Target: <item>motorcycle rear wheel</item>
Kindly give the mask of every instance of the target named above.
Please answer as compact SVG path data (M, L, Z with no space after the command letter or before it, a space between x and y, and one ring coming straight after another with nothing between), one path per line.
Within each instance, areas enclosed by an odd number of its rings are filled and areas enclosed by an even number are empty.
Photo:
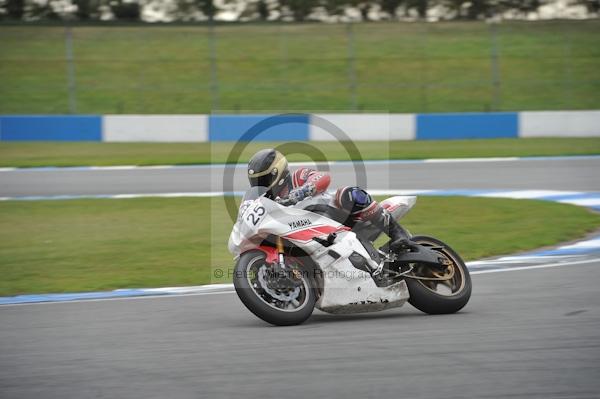
M463 308L471 298L472 284L469 272L462 258L450 247L438 239L427 236L416 236L411 239L418 244L429 247L439 253L444 258L448 260L449 265L443 274L430 266L416 264L411 275L410 273L405 280L410 294L409 303L423 312L429 314L448 314L457 312ZM442 277L446 278L451 275L449 279L440 281L434 279Z
M297 269L300 273L301 284L298 292L289 290L285 292L279 291L267 285L264 276L265 271L270 270L272 266L265 262L266 254L258 249L241 255L235 267L233 283L238 296L243 303L254 315L271 324L279 326L285 326L301 324L310 317L314 309L316 301L316 292L311 276L304 270Z

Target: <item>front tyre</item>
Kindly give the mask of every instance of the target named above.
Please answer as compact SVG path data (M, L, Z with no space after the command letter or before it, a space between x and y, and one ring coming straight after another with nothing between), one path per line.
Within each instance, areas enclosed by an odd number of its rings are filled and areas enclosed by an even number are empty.
M445 270L440 270L424 264L415 264L412 272L406 276L406 283L410 294L409 303L423 312L430 314L447 314L457 312L465 306L470 298L472 287L470 275L465 263L455 251L440 240L426 236L416 236L411 239L416 243L427 247L439 253L441 258L445 260L447 264Z
M233 283L238 297L251 312L261 319L273 325L286 326L300 324L310 317L313 311L316 301L314 285L311 278L298 262L292 262L288 265L286 260L286 266L295 269L298 282L297 286L282 287L272 282L272 266L265 261L266 257L265 253L259 250L252 250L241 255L235 267Z

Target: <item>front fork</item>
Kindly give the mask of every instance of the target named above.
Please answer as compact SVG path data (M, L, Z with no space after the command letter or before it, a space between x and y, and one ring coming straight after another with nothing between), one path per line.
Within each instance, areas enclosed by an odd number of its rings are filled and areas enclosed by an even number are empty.
M284 251L284 243L282 237L277 237L276 241L276 245L278 258L278 265L281 271L282 271L288 276L294 279L299 280L301 279L301 275L300 271L293 267L289 267L285 264Z
M276 241L276 245L278 254L278 260L279 266L282 270L286 270L286 267L284 257L284 245L283 240L281 237L277 237Z

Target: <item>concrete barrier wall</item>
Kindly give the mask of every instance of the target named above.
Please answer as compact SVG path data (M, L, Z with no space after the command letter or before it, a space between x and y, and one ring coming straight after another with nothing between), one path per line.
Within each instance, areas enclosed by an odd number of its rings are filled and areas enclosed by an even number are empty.
M521 112L519 122L519 137L587 137L600 136L600 111L540 111L536 112Z
M416 140L530 137L600 137L600 110L587 111L547 111L511 113L398 114L315 114L249 115L116 115L92 116L24 115L0 116L0 141L46 141L176 142L234 141L241 140L270 141L328 141L342 139L361 140Z
M414 140L416 135L415 122L415 115L411 114L317 114L312 116L309 137L311 141L331 141L342 140L342 138L337 138L337 129L328 129L328 124L331 123L341 130L348 139L357 141L376 140Z
M208 140L207 115L105 115L104 120L103 141L112 142L203 142Z

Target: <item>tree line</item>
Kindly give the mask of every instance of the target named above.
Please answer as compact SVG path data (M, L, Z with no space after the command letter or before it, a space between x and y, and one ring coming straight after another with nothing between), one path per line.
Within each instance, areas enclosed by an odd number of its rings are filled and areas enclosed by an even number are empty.
M331 21L349 19L366 21L375 20L416 19L425 19L433 14L440 19L474 20L490 18L509 14L513 17L523 17L536 12L543 5L555 2L555 0L165 0L0 0L0 19L11 20L49 20L72 19L83 21L104 20L114 20L137 21L144 19L143 10L147 9L167 21L193 21L218 19L222 13L228 13L230 18L241 21ZM600 0L570 0L571 4L584 6L588 12L598 15L600 11Z

